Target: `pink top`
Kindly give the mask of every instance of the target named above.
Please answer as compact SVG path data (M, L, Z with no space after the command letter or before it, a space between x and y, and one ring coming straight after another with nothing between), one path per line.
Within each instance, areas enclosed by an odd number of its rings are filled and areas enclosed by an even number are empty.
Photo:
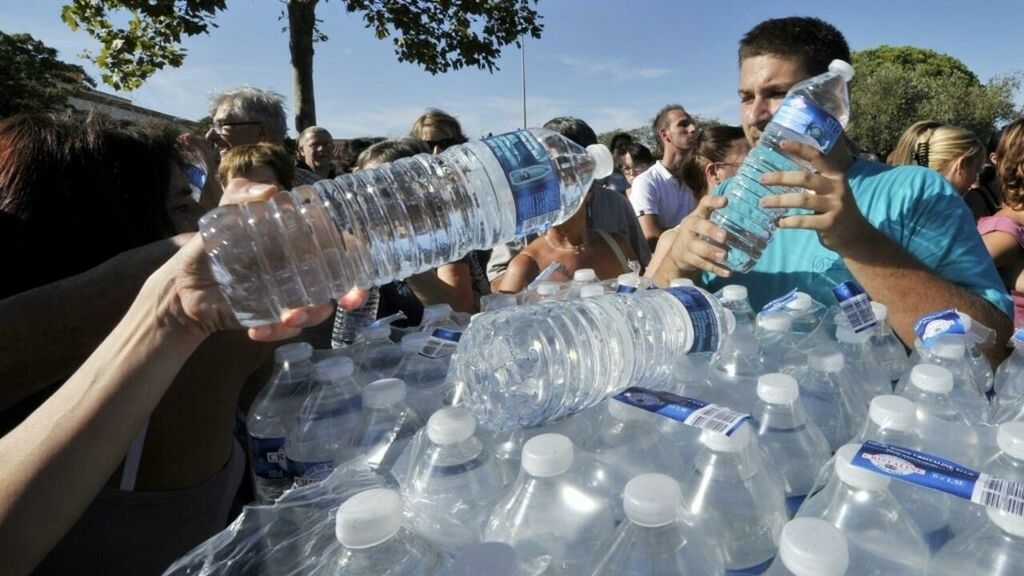
M991 232L1003 232L1011 235L1015 237L1019 245L1024 249L1024 227L1020 226L1012 219L1008 217L1000 215L995 215L980 218L977 223L977 229L979 234L983 236ZM1024 327L1024 294L1011 289L1011 294L1013 298L1015 311L1014 318L1014 324L1015 328Z

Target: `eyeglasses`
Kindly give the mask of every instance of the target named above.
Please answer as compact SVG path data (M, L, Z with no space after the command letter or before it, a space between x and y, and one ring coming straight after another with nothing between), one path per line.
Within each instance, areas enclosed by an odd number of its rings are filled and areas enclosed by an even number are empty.
M460 142L455 138L446 138L439 140L424 140L425 144L432 150L438 148L443 150L448 148Z
M212 121L212 129L218 133L222 133L225 128L233 126L252 125L256 125L262 123L257 121Z

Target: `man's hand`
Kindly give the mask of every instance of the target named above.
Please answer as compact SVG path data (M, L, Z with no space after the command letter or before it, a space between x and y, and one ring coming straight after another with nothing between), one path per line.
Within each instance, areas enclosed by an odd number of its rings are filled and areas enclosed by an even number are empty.
M722 196L706 195L700 201L696 207L682 220L662 261L647 273L647 277L652 278L659 284L667 284L671 279L683 276L692 277L702 271L707 271L722 277L729 277L730 271L722 265L726 257L724 242L727 236L726 231L709 221L712 212L725 206L727 200Z

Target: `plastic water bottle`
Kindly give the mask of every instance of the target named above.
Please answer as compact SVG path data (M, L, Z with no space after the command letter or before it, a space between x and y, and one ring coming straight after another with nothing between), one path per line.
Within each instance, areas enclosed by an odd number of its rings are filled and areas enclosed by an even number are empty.
M333 576L429 576L447 574L447 567L443 556L421 537L403 528L402 500L398 493L392 490L379 488L365 491L350 498L339 507L336 516L335 534L341 549L335 558L330 561L327 572Z
M400 380L391 378L379 380L367 384L363 391L363 410L352 434L346 452L346 460L359 456L365 456L372 467L380 473L389 471L415 432L423 426L422 419L405 403L406 391L405 383Z
M798 518L819 518L838 528L848 539L850 561L848 574L860 576L889 576L893 575L924 576L928 558L928 550L920 531L907 512L890 491L891 478L851 464L852 460L860 448L860 444L849 444L840 448L833 462L834 473L824 489L807 499L798 512Z
M967 333L964 338L966 351L967 361L971 368L975 381L983 392L988 392L992 389L994 381L994 372L991 365L982 352L982 348L991 348L995 343L995 331L991 328L981 324L965 313L957 311Z
M577 298L581 296L581 289L585 286L598 283L599 280L594 269L585 268L576 270L573 274L573 278L569 285L567 292L566 297L571 298Z
M787 191L781 188L770 189L759 182L762 174L779 171L810 170L801 161L791 158L780 147L781 140L788 140L809 145L827 155L842 136L850 114L849 83L855 73L849 64L840 60L833 60L828 71L793 86L765 129L756 147L750 152L736 175L727 185L723 194L729 201L725 207L712 213L711 221L725 230L728 235L726 242L728 249L725 265L734 271L745 272L753 268L773 236L781 211L761 209L759 202L762 197Z
M863 400L855 390L854 385L844 372L844 359L841 353L830 348L816 348L807 352L807 368L791 371L799 384L800 397L809 417L823 432L832 450L836 450L851 439L861 428L865 419L865 412Z
M430 333L436 328L444 328L457 331L462 331L468 323L459 321L460 313L456 313L448 303L439 303L426 306L424 308L419 327L421 331Z
M817 472L832 455L827 439L815 423L808 418L799 399L799 389L795 379L785 374L765 374L758 379L757 393L760 400L753 410L752 415L764 460L774 472L784 490L788 514L792 517L814 485Z
M578 575L593 562L593 558L603 549L615 526L610 503L595 495L577 482L569 472L573 465L574 453L572 441L560 434L541 434L527 441L523 448L521 461L522 469L510 492L498 502L491 515L485 531L485 539L508 543L527 561L546 555L552 558L547 574Z
M345 351L352 357L357 367L366 376L367 382L392 377L399 363L404 355L401 346L390 339L391 331L390 323L385 321L373 325L363 330L358 340Z
M402 491L408 506L413 512L413 524L425 535L444 549L454 551L463 549L481 540L484 523L493 504L504 495L508 486L500 463L475 435L476 423L471 413L462 407L448 407L437 411L426 423L426 440L421 451L412 455L411 469L407 480L403 480Z
M758 341L749 325L743 328L740 324L729 336L720 350L711 359L708 372L708 380L714 400L743 412L750 412L757 401L757 378L764 373Z
M448 376L465 387L463 402L473 410L480 425L496 430L527 428L554 421L594 405L612 395L634 385L669 384L675 359L684 354L713 354L729 331L724 310L713 296L698 288L675 288L663 290L643 290L630 295L612 294L583 299L546 302L537 305L478 314L462 336Z
M1015 576L1021 574L1024 569L1024 517L988 507L985 511L988 520L978 530L963 534L947 544L932 560L930 576L962 576L966 574L992 576Z
M1008 342L1013 348L1011 355L999 365L994 375L994 395L991 408L992 416L990 420L994 425L1024 418L1024 330L1017 330Z
M309 393L309 384L313 369L312 357L313 347L305 343L295 343L278 347L275 351L275 367L270 380L254 400L246 420L246 426L249 438L249 453L252 464L254 490L257 501L263 504L271 503L292 485L292 478L287 465L285 447L287 431L303 401Z
M402 350L405 355L394 372L394 376L406 383L406 403L423 418L427 418L450 401L453 392L451 384L446 382L447 374L454 346L446 348L434 345L431 333L418 332L405 335L401 343ZM450 333L448 329L438 329L443 333Z
M950 394L951 399L958 405L961 411L970 424L976 426L987 422L991 408L985 392L974 378L974 372L967 358L967 349L960 337L952 335L944 335L936 338L930 349L923 346L918 346L919 357L915 360L912 356L911 364L926 363L942 366L953 374L954 387ZM901 395L909 384L909 373L897 384L897 390Z
M285 446L288 467L296 486L302 486L321 481L330 475L339 459L343 457L345 443L357 424L362 404L360 387L353 378L354 364L349 357L331 357L315 363L312 379L312 393L307 397L287 435Z
M694 459L691 471L680 481L684 504L693 516L693 523L697 531L720 543L723 549L725 567L728 574L760 574L766 571L774 558L780 531L788 518L784 494L776 481L765 468L758 451L751 441L753 435L748 425L743 425L730 436L706 431L702 436L705 447Z
M771 576L846 576L849 563L849 552L846 537L838 529L824 521L813 518L800 518L788 522L783 528L780 539L779 554L766 575ZM849 574L860 574L854 571Z
M861 397L869 399L879 395L892 393L892 385L888 374L876 358L871 342L872 330L866 330L857 333L849 325L839 324L836 329L836 337L839 349L844 358L844 364L853 381L859 385Z
M284 310L328 301L356 286L378 286L457 260L472 250L485 250L561 223L577 212L594 180L610 173L614 160L605 146L594 144L585 150L554 131L532 128L451 147L440 155L423 154L281 193L266 201L219 207L201 218L200 228L216 277L238 320L247 327L276 321Z
M579 298L588 298L602 295L606 293L605 288L599 283L595 283L582 286L579 291Z
M378 288L374 287L367 290L367 298L362 306L354 310L346 310L339 305L337 309L332 330L331 345L334 349L346 348L355 341L362 331L376 321L378 310L380 293Z
M668 438L662 434L660 426L665 418L614 399L610 399L592 410L601 411L596 420L596 433L592 435L593 452L596 457L606 462L613 463L631 476L647 472L661 472L672 475L683 468L676 464L680 459L674 445L671 451L666 449ZM579 414L583 416L591 414L589 410Z
M996 437L998 452L981 465L980 472L1003 481L1024 483L1024 422L1006 422L998 426ZM958 535L976 530L987 521L984 507L969 503L961 507L960 513L953 518L953 530Z
M808 337L814 334L825 320L828 315L828 307L812 298L808 293L796 291L791 300L781 309L792 317L791 331L796 335Z
M953 375L947 370L939 366L928 364L919 364L910 371L910 384L902 395L916 404L917 429L923 440L924 451L956 462L963 465L973 468L979 465L979 440L976 430L970 426L959 407L950 397L953 387Z
M638 475L627 483L623 496L623 504L628 521L620 526L608 550L593 570L593 576L643 576L659 574L686 576L721 575L724 571L722 560L716 549L681 519L682 499L678 483L668 476L655 473Z
M526 576L540 572L530 571L522 562L514 548L507 544L499 542L482 542L463 551L455 558L452 564L452 576ZM547 565L542 561L541 569Z
M528 304L533 304L549 300L557 300L564 297L564 293L567 288L563 283L552 281L542 281L533 288L528 288L526 298Z
M747 287L740 285L725 285L716 295L723 306L734 314L738 328L743 327L753 329L755 318L754 312L749 302Z
M755 334L759 342L762 368L766 373L778 372L787 367L801 365L806 362L806 353L801 346L803 337L792 334L792 317L784 311L775 311L759 315L757 319L757 326Z
M888 310L884 304L877 302L871 302L871 307L877 321L876 325L872 333L871 340L876 357L885 370L890 382L894 385L909 368L907 351L902 342L898 339L887 321Z

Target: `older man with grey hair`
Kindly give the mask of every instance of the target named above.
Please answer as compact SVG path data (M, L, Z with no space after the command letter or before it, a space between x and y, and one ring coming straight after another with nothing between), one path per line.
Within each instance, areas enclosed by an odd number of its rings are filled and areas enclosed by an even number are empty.
M319 126L312 126L305 129L299 134L297 151L298 161L297 167L317 173L321 178L332 178L336 175L333 164L334 152L334 141L329 131Z

